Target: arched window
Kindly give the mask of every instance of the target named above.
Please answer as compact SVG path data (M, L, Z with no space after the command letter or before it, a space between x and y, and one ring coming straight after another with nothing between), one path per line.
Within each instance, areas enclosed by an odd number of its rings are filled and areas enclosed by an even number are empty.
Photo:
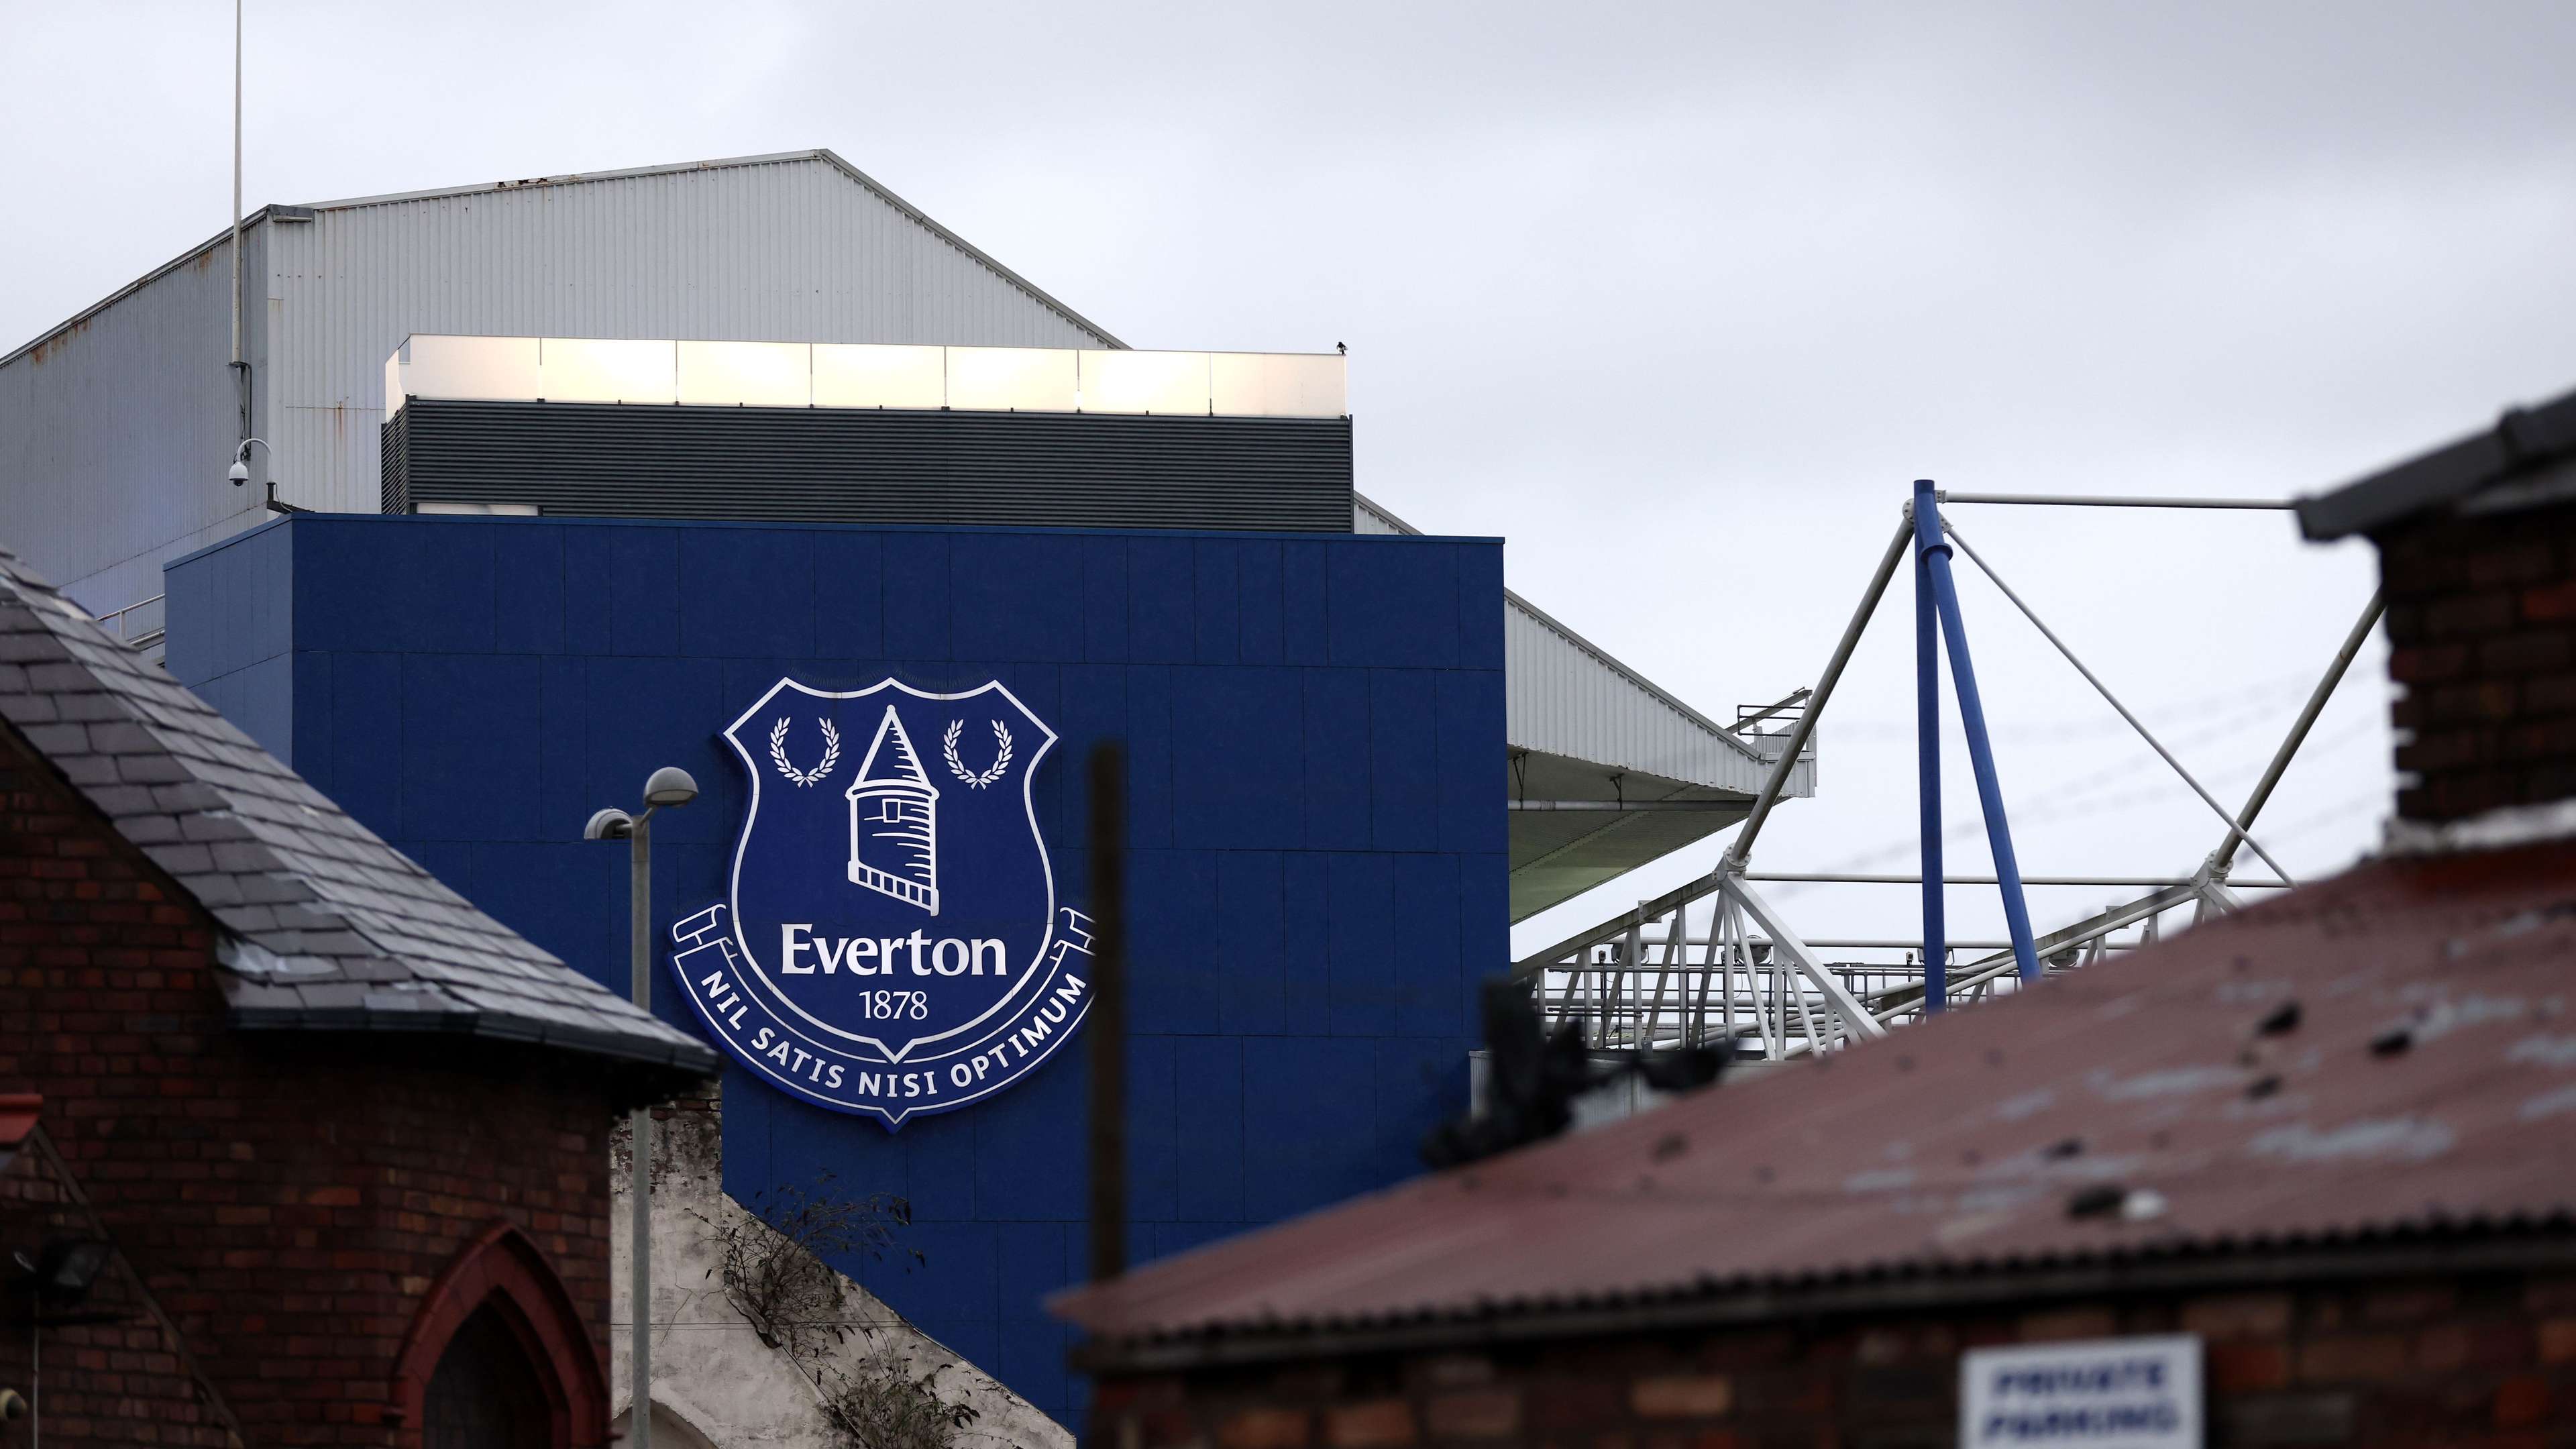
M602 1368L572 1298L534 1243L512 1225L497 1222L461 1250L425 1296L396 1360L391 1397L404 1422L420 1426L425 1449L590 1449L606 1443L608 1398Z
M423 1438L425 1449L553 1449L552 1428L553 1412L541 1378L497 1306L488 1304L476 1310L450 1339L431 1376L424 1403Z

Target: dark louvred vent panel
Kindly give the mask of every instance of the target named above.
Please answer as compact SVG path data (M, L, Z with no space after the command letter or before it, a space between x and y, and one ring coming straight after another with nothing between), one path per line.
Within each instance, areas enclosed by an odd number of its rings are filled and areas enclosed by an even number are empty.
M1349 418L1271 418L575 404L411 399L385 428L383 506L390 513L438 502L535 504L546 514L795 521L1347 532L1352 529L1352 430Z

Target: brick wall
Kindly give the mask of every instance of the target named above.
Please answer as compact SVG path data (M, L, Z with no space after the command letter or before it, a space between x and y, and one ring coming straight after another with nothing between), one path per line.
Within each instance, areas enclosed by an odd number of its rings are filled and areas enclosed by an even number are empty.
M517 1224L542 1249L580 1307L595 1353L604 1347L607 1307L607 1137L613 1114L608 1073L574 1058L432 1037L294 1037L231 1031L214 979L212 923L4 727L0 734L0 1089L43 1092L48 1133L102 1223L194 1351L251 1443L406 1445L418 1430L389 1421L392 1362L424 1292L462 1246L497 1219ZM106 1391L113 1358L90 1355L55 1369L48 1354L48 1392L67 1399ZM91 1437L49 1420L47 1445L142 1442L105 1416ZM0 1328L14 1354L24 1333Z
M43 1327L43 1432L57 1443L108 1443L217 1449L228 1443L228 1427L213 1398L200 1391L177 1337L156 1317L129 1265L111 1264L77 1306L47 1310L47 1317L87 1321L56 1322ZM0 1179L0 1246L32 1255L51 1238L89 1239L100 1235L99 1225L39 1145L31 1142ZM31 1299L15 1292L9 1296L9 1328L0 1331L0 1386L32 1398L38 1391L36 1345L27 1329Z
M2399 790L2398 814L2413 821L2448 821L2502 806L2536 804L2576 796L2576 504L2475 518L2435 516L2397 526L2379 536L2393 679L2406 690L2394 711L2394 724L2410 736L2398 749L2397 765L2415 777Z
M1212 1449L1390 1449L1411 1445L1564 1446L1568 1449L1751 1449L1755 1446L1936 1446L1955 1442L1959 1354L1974 1346L2192 1332L2204 1338L2211 1449L2294 1444L2576 1444L2576 1273L2390 1280L2307 1290L2153 1295L2032 1310L1917 1314L1310 1361L1183 1374L1106 1378L1098 1389L1087 1441L1105 1446L1208 1446Z

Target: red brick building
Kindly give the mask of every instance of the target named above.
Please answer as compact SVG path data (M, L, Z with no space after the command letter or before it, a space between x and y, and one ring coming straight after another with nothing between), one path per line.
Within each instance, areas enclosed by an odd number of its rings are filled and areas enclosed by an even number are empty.
M2576 393L2536 408L2509 410L2495 427L2302 505L2301 526L2315 540L2368 534L2380 549L2393 677L2407 691L2394 720L2405 734L2397 762L2411 776L2398 801L2402 819L2442 823L2501 808L2561 802L2576 796Z
M2311 537L2369 532L2383 552L2407 780L2384 857L2118 960L1740 1085L1726 1084L1616 1124L1479 1163L1065 1295L1057 1307L1092 1335L1076 1359L1101 1377L1089 1434L1101 1445L1281 1449L1520 1444L1643 1449L1954 1444L1960 1432L1961 1356L1973 1349L2146 1334L2197 1338L2208 1445L2576 1445L2576 803L2576 396L2302 507Z
M0 1383L35 1400L46 1445L595 1445L605 1442L609 1132L618 1111L694 1083L715 1065L707 1048L607 993L489 919L354 820L2 552L0 559L0 1091L41 1094L36 1126L0 1179L0 1250L26 1256L1 1304Z

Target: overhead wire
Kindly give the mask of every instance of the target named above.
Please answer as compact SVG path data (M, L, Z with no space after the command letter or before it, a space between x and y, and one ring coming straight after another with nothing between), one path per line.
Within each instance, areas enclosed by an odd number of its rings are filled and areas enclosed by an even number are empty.
M1945 519L1941 529L1993 584L2171 768L2230 828L2230 840L2240 840L2287 882L2295 879L2251 833L2250 825L2218 801L2181 762L2036 613Z

